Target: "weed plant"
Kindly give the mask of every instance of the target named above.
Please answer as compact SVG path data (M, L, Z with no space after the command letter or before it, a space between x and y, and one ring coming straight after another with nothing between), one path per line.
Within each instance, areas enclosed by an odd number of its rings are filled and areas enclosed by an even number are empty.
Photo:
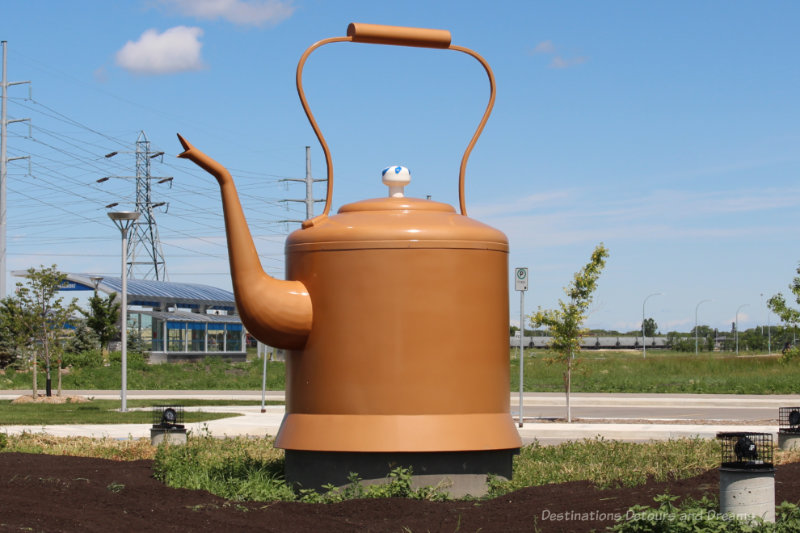
M637 505L630 508L609 531L619 533L664 532L750 533L795 533L800 530L800 507L792 503L784 502L776 507L776 523L766 523L758 518L747 520L737 519L733 516L720 514L716 499L705 496L699 500L688 498L676 505L677 497L667 494L654 497L655 507Z
M443 487L435 486L424 486L416 489L412 489L412 470L400 466L391 470L387 477L387 483L364 485L357 473L351 473L346 486L339 488L329 485L324 486L324 493L309 489L300 489L298 499L303 502L310 503L336 503L351 499L374 498L405 498L432 501L445 501L448 497Z
M232 501L250 501L295 500L295 493L283 480L284 452L273 447L273 437L251 439L242 437L217 439L205 434L190 439L182 446L160 446L154 459L154 476L170 487L205 490Z
M273 437L254 439L240 437L221 439L215 439L206 434L189 440L184 446L160 446L156 454L153 468L155 477L171 487L205 490L232 501L301 501L311 503L333 503L355 498L369 498L402 497L431 500L446 500L446 494L437 487L411 488L412 475L410 469L398 468L391 471L385 484L363 485L357 474L351 474L349 486L341 488L326 486L322 492L309 489L302 489L296 492L287 484L283 476L284 460L283 451L273 448Z

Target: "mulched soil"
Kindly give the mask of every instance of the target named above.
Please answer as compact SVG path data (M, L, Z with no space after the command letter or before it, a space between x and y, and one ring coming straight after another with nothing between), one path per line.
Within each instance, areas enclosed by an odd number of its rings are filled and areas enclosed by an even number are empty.
M152 461L118 462L98 459L13 453L0 453L0 531L89 532L128 531L259 532L456 532L587 532L613 524L615 515L624 515L633 504L653 505L652 497L664 493L699 498L704 494L718 495L719 472L712 470L694 478L664 483L651 482L643 486L600 491L587 482L575 482L523 489L492 500L476 501L425 502L401 499L355 500L337 504L327 504L228 502L207 492L168 488L152 478ZM776 502L800 502L800 463L779 466L776 473Z

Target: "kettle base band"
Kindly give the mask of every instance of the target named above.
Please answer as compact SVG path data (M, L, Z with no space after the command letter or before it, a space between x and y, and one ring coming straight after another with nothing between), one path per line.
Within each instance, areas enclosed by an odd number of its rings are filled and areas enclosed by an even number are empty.
M407 415L395 414L324 414L286 413L276 439L275 446L287 450L342 452L445 452L480 451L519 448L522 442L509 412L495 413L465 413Z

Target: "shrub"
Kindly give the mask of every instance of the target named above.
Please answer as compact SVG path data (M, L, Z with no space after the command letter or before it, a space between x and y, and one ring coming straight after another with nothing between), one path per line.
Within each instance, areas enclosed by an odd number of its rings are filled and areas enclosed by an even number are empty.
M132 351L127 351L127 366L129 370L143 370L148 366L149 354ZM109 360L112 365L121 365L121 352L111 352L109 355Z
M787 364L789 363L800 355L800 347L796 346L792 346L784 351L779 361L783 364Z
M15 352L11 350L6 349L0 346L0 368L5 368L12 364L16 361L17 356Z
M63 366L70 366L74 368L94 368L103 366L103 358L102 353L98 350L88 350L76 353L65 353L62 359Z

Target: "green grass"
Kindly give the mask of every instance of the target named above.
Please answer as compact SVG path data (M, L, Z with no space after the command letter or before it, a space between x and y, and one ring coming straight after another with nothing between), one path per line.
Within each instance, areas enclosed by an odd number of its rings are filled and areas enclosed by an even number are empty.
M800 379L800 359L783 365L778 356L762 357L745 356L737 357L729 352L701 352L697 357L693 353L650 350L645 360L639 352L599 352L586 350L580 353L579 362L573 373L573 392L591 392L745 394L794 394ZM260 390L262 366L260 360L243 363L227 363L217 358L209 358L201 362L178 364L143 365L128 370L128 390ZM525 390L532 392L563 392L563 365L546 363L553 355L543 350L526 350ZM63 389L119 390L120 385L120 366L112 364L108 367L75 368L63 377ZM0 378L0 389L30 389L30 374L9 369ZM285 363L269 362L267 386L268 390L283 390L285 386ZM512 350L510 360L510 384L512 392L518 390L518 350ZM44 372L39 372L39 386L44 389Z
M795 394L800 380L800 361L782 365L778 356L738 357L730 353L701 353L697 356L683 352L649 351L645 360L639 352L592 352L587 350L580 353L578 365L573 369L572 392L675 393L736 394ZM525 350L525 391L548 392L560 392L564 390L563 380L564 364L547 362L554 354L539 350ZM518 391L519 362L517 350L511 350L511 391Z
M347 494L338 493L326 499L327 494L296 493L287 486L283 478L284 452L273 447L273 437L252 438L244 437L211 438L208 434L191 435L186 446L167 446L153 447L148 439L130 439L122 441L81 437L56 437L38 434L0 435L0 451L88 456L121 460L154 459L154 475L171 487L206 490L233 501L297 501L337 501ZM683 439L642 443L631 443L601 439L587 439L553 446L543 446L537 443L523 447L513 464L513 479L509 481L492 480L490 498L524 487L585 480L601 488L641 485L650 477L657 480L676 480L691 477L718 466L720 450L717 440ZM800 461L800 451L785 452L775 448L774 453L776 465ZM424 491L410 496L436 500L436 493ZM348 493L354 496L364 496L364 490ZM395 488L402 479L394 479Z
M132 399L128 398L127 403L128 407L133 407L137 408L144 407L150 407L168 405L179 405L185 407L212 406L261 406L261 400L213 399L182 398L146 399ZM267 405L284 405L284 401L273 401L269 400L264 403Z
M642 485L650 478L660 481L676 480L694 476L719 465L720 449L718 440L684 439L635 443L598 438L564 443L556 446L543 446L537 442L522 448L519 455L514 458L513 479L509 481L499 481L492 484L492 494L497 495L525 487L573 481L587 480L601 488Z
M154 458L156 449L148 438L118 440L108 437L101 438L79 437L58 437L41 433L34 433L26 432L15 435L10 435L0 432L0 452L10 452L89 457L123 461L129 461Z
M555 446L543 446L537 443L524 447L514 461L512 481L491 481L491 496L497 496L524 487L587 479L601 488L641 485L650 477L660 480L681 479L694 476L718 465L720 450L716 440L684 439L641 444L597 439L587 439L582 441L565 443ZM273 448L272 438L260 439L216 439L206 438L190 439L187 446L159 447L155 458L154 476L172 487L206 490L231 500L338 501L342 494L336 493L326 500L326 494L318 495L305 490L298 495L288 487L283 478L283 452ZM421 497L436 499L436 493L427 490Z
M260 360L242 363L228 363L219 358L207 358L202 361L194 363L143 365L138 368L128 368L127 385L129 390L261 390L263 365ZM121 379L121 369L118 363L109 366L74 368L62 377L62 388L76 390L119 390ZM0 375L0 389L30 389L32 378L30 372L19 372L8 369L4 375ZM285 379L285 364L281 362L269 362L267 376L267 390L283 390ZM45 380L44 372L39 371L38 376L39 389L44 390Z
M32 425L39 426L59 424L103 424L152 423L152 414L151 410L121 412L117 411L120 407L120 400L95 400L85 403L68 403L60 404L28 403L12 404L10 400L0 400L0 425ZM184 411L184 419L185 423L205 421L238 416L232 413L216 413ZM142 401L142 406L146 405L152 401Z

